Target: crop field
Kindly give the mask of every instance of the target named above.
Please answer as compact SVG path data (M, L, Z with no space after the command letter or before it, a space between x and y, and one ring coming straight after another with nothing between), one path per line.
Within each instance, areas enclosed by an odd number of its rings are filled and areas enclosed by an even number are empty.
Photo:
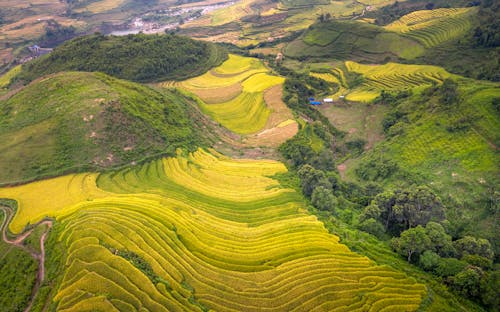
M426 65L410 65L394 63L389 63L382 65L365 65L350 61L344 62L347 71L362 75L363 81L361 85L353 87L346 96L346 99L351 101L368 102L376 98L382 90L391 91L396 91L410 89L417 87L429 86L435 83L440 83L445 79L452 75L441 67ZM338 71L332 73L338 73Z
M126 0L101 0L99 1L93 2L87 6L83 8L76 10L76 12L80 13L85 12L89 12L95 14L101 13L112 10L121 6L125 1Z
M347 87L347 83L343 74L344 73L340 69L334 68L335 75L332 73L323 73L311 72L310 75L316 78L321 79L327 82L333 83L339 86L338 91L334 94L329 97L331 97L339 100L339 96L344 95L348 89Z
M438 84L452 75L441 67L426 65L412 65L393 63L389 63L382 65L367 65L358 63L351 61L346 61L343 66L336 67L325 73L310 72L311 76L339 85L339 90L330 97L338 99L340 95L345 95L346 100L358 102L370 102L378 96L382 90L389 91L399 91L418 87L429 86L434 83ZM362 76L362 83L358 85L350 86L346 76L350 73L354 73Z
M258 59L233 55L229 55L229 59L219 66L200 76L180 82L169 82L161 83L160 86L167 87L177 87L189 91L199 98L198 102L202 111L226 128L238 134L247 136L247 143L255 145L259 144L277 146L295 134L299 127L294 121L284 126L278 127L282 122L293 119L291 112L281 100L282 94L283 77L271 75L269 70Z
M370 61L378 63L383 61L386 57L396 57L407 59L413 59L421 55L426 51L420 43L397 32L388 31L381 27L364 22L356 21L330 21L313 25L306 31L304 35L289 43L284 50L285 55L296 58L301 57L344 60L361 60Z
M274 175L285 173L287 169L281 162L262 160L235 160L212 151L199 150L189 154L179 151L177 157L162 159L120 171L101 174L87 176L105 197L98 198L91 192L90 198L73 198L64 209L55 210L46 205L43 213L57 218L60 227L59 240L66 248L64 276L53 299L59 311L81 311L89 308L113 311L182 311L186 309L196 311L216 310L221 311L280 311L365 310L376 311L401 310L416 311L426 294L425 286L386 266L378 266L367 258L352 252L333 235L329 234L320 221L306 212L301 195L281 185ZM24 200L16 219L19 225L29 221L29 214L22 214L23 210L30 211L37 201L24 199L34 195L19 192L19 188L2 189L2 196ZM73 189L75 175L59 179L58 184ZM55 182L49 180L39 182L38 195L51 186L42 184ZM88 190L83 188L73 193L86 194Z
M0 188L0 198L11 198L17 200L18 204L18 211L8 228L14 233L20 233L27 224L33 224L43 219L44 217L56 215L59 211L70 205L83 201L106 196L106 192L99 190L95 184L96 174L75 174L31 183L14 187Z
M226 24L239 19L253 12L251 5L257 1L253 0L242 0L228 7L217 10L212 13L211 20L211 25L216 26Z
M452 39L457 38L466 33L472 26L471 19L471 15L476 13L478 9L472 8L445 8L433 10L425 10L413 12L384 27L387 30L397 32L402 34L421 43L427 48L435 46Z

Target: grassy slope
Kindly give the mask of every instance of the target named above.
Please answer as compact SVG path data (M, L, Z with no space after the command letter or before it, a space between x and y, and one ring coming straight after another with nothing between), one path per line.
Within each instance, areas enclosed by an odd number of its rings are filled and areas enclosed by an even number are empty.
M477 9L438 9L430 11L425 10L411 13L384 27L373 25L363 21L331 21L315 24L300 37L288 45L285 50L286 55L296 58L317 58L321 59L330 58L345 60L361 60L373 62L382 62L388 59L398 59L412 60L423 55L429 49L458 38L462 37L470 31L477 15Z
M81 37L65 42L48 55L25 65L17 79L29 81L48 74L63 71L76 71L103 72L116 77L133 81L148 82L170 79L184 79L202 74L212 67L221 64L227 57L227 53L221 48L213 44L193 40L189 38L172 35L140 35L114 36L93 35Z
M379 159L381 155L389 159L395 160L405 174L397 174L380 182L393 187L412 181L427 184L436 191L448 205L451 222L461 222L465 227L465 232L488 238L494 245L498 238L494 224L494 215L489 211L488 194L498 186L498 174L500 159L498 151L500 127L499 114L492 104L493 99L500 97L500 89L497 84L461 79L460 83L461 102L448 108L439 103L439 94L428 97L418 93L391 110L396 110L405 115L388 132L390 136L373 151L364 156L358 163L373 159ZM350 178L354 177L355 164L350 169ZM458 216L451 216L455 207L460 211Z
M187 148L197 140L185 108L187 102L181 95L166 91L159 92L147 87L113 78L103 74L69 72L57 74L34 82L6 100L0 102L0 141L5 142L1 147L0 160L1 176L0 183L10 183L38 178L43 176L60 174L69 170L81 170L85 168L100 168L130 163L160 153L173 152L179 145Z
M314 25L300 37L285 47L285 55L296 58L318 58L320 59L331 58L343 60L352 59L366 59L372 61L379 62L383 61L387 57L395 59L400 58L411 59L421 55L424 51L423 46L414 40L406 38L397 33L387 31L380 27L363 22L355 21L328 21L330 22L318 23Z

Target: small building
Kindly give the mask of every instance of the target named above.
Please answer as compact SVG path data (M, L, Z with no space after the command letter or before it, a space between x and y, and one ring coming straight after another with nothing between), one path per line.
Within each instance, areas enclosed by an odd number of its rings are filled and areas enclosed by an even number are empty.
M345 96L344 95L340 95L339 98L339 99L343 100L341 99L345 99Z
M38 45L34 45L29 47L28 48L34 57L36 57L40 55L40 47Z
M321 102L319 101L310 101L310 105L321 105Z
M324 100L323 98L323 103L333 103L333 99L331 98L325 98Z

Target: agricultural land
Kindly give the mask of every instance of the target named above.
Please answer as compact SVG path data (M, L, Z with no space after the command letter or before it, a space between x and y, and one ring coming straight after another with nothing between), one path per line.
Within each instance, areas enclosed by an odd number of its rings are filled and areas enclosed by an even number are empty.
M37 1L9 0L0 3L0 310L8 312L29 311L407 311L500 311L500 188L500 30L499 1L437 0L368 0L364 1L300 0L113 0Z

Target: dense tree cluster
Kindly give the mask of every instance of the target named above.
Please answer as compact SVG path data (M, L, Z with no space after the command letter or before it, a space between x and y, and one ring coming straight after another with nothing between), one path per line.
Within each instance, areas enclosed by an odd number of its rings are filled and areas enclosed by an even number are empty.
M227 57L226 52L213 44L194 40L189 38L169 34L159 35L146 35L142 34L123 36L106 36L98 34L81 37L66 42L57 48L50 54L26 65L18 78L29 81L44 75L61 71L74 71L103 72L116 77L133 81L148 82L175 79L183 79L204 73L210 68L223 62Z

